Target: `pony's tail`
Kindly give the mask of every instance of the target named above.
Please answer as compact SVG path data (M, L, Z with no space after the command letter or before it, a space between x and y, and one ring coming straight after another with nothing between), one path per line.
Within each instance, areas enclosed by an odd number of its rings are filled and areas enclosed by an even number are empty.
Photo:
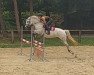
M74 39L71 35L69 31L70 30L65 30L68 40L74 45L77 46L78 44L79 43L75 40Z

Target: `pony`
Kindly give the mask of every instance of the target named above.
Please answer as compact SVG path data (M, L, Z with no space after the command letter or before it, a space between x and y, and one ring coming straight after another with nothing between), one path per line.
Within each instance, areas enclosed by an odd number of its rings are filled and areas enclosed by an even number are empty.
M68 51L69 52L74 55L74 52L70 50L69 45L67 41L70 40L74 45L78 45L78 44L71 35L69 31L70 30L64 30L60 28L55 28L55 30L49 32L51 33L49 35L45 33L45 30L43 26L44 25L41 21L40 23L40 18L39 20L38 16L31 16L26 19L26 23L25 27L29 27L34 26L34 33L36 33L40 35L43 35L44 33L44 37L47 38L56 38L56 37L60 39L62 42L63 40L63 42L66 47Z

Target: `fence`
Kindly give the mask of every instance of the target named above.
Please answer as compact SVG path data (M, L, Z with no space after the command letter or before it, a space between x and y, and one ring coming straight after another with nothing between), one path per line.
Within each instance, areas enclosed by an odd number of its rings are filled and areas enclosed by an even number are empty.
M94 30L70 30L71 34L74 36L78 37L78 42L80 43L81 42L81 38L84 36L94 36ZM16 32L17 34L17 30L6 30L3 32L10 33L11 40L12 44L14 42L15 34ZM23 30L24 33L29 33L31 31L29 30ZM2 31L1 30L1 32L2 32Z

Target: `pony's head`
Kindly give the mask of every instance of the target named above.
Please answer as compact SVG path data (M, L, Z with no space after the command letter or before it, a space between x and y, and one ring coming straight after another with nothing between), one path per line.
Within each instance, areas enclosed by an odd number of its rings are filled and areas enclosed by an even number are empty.
M29 16L26 20L25 28L26 26L26 28L31 26L30 19L30 18Z

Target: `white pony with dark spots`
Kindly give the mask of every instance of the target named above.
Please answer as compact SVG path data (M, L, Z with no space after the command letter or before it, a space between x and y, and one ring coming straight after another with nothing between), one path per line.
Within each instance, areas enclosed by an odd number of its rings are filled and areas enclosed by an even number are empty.
M58 38L62 40L60 41L63 41L65 45L66 46L68 51L72 54L75 54L70 50L69 45L67 41L69 39L74 45L78 45L78 44L71 35L69 31L70 30L64 30L59 28L55 28L55 30L54 31L50 31L50 34L48 35L45 33L44 33L45 31L43 25L44 25L41 21L40 23L40 19L36 16L31 16L26 19L26 23L25 27L29 27L27 26L31 27L29 26L34 26L35 30L34 28L34 33L35 33L42 35L43 33L45 38L53 38L57 37Z

